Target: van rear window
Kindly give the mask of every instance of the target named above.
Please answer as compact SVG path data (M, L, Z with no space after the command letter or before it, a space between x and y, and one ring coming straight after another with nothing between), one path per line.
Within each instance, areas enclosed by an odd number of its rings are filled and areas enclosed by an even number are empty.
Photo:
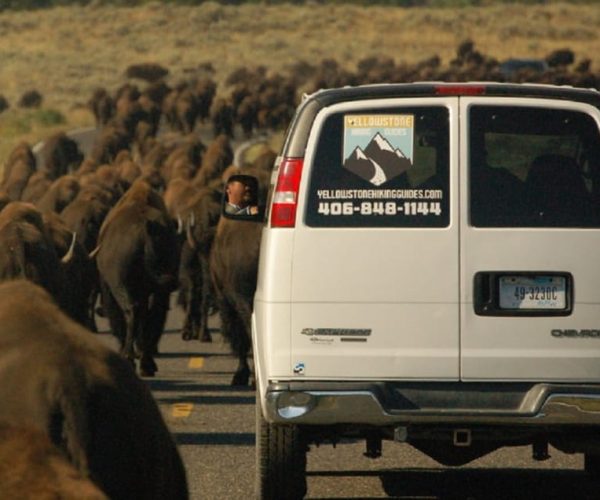
M320 131L315 156L311 167L305 223L313 227L446 227L449 223L449 115L446 107L407 107L332 114L326 118Z
M469 115L469 165L470 223L478 227L600 227L600 138L597 124L589 114L576 111L544 108L505 106L472 106Z

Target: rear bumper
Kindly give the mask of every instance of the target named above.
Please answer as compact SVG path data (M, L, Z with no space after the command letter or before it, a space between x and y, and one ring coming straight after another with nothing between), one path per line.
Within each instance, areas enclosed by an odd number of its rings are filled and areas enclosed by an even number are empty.
M507 383L405 383L387 382L361 383L321 382L308 381L271 384L267 387L265 405L265 418L271 423L290 423L306 425L323 425L350 424L382 426L416 424L553 425L600 425L600 385L591 384Z

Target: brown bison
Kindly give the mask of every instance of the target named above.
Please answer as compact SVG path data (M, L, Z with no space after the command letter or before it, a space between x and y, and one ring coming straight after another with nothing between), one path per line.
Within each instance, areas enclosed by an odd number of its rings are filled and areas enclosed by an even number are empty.
M175 88L171 90L162 103L162 109L167 123L172 130L185 135L190 133L194 130L200 111L198 97L188 82L180 82Z
M262 225L221 218L217 226L216 234L210 255L210 271L221 321L221 332L230 345L232 352L238 357L238 366L232 380L231 385L248 385L251 373L247 358L251 348L251 334L250 330L253 298L256 288L260 242Z
M185 312L185 319L182 331L183 340L198 339L205 341L212 341L207 325L210 307L214 302L209 267L209 257L220 215L222 191L209 187L200 189L187 199L187 203L182 209L180 214L185 226L185 239L182 245L179 273L180 292L180 302Z
M61 176L72 173L78 169L84 157L76 141L67 136L65 132L57 132L48 137L44 143L41 152L43 160L42 164L38 170L45 173L50 180L54 180Z
M109 163L113 161L121 150L129 150L132 142L132 137L124 127L111 122L102 128L91 149L88 156L89 160L97 164Z
M152 377L157 369L154 358L159 338L162 333L169 307L169 295L177 287L178 249L175 226L168 214L161 196L153 190L149 184L142 179L138 179L110 211L101 228L95 255L100 278L103 302L113 333L121 342L121 353L133 363L135 345L141 351L140 374Z
M27 184L30 177L36 172L37 162L31 147L26 141L20 141L11 152L4 165L3 178L1 188L11 200L19 200Z
M218 223L209 258L209 268L215 296L216 304L221 320L221 332L230 345L233 353L238 359L238 366L232 380L231 385L247 385L250 379L251 371L248 362L251 346L251 318L254 294L256 290L259 254L262 231L262 224L237 220L231 218L221 217ZM249 167L239 169L240 173L253 176L256 182L258 205L264 207L270 179L270 170L276 154L270 148L266 148ZM227 172L233 172L232 168Z
M77 195L60 213L62 219L73 232L77 234L77 238L84 246L89 254L97 245L97 240L100 228L107 214L116 201L116 193L109 188L95 183L90 183L82 188Z
M95 118L96 127L100 128L106 125L114 115L115 111L115 102L106 89L101 87L94 90L93 94L87 103Z
M219 135L224 134L230 137L234 137L234 117L235 111L232 103L224 98L220 97L215 99L212 103L210 111L210 117L213 128L213 133L216 138Z
M3 421L0 425L0 491L3 498L11 499L62 500L109 500L107 496L93 483L82 475L68 460L64 453L52 443L46 433L32 427L26 427L20 424L8 424Z
M59 213L75 198L79 191L80 185L76 176L70 175L63 175L51 183L45 193L39 198L35 204L40 211L44 213L49 212L54 212Z
M92 331L95 326L93 315L93 308L90 304L92 295L97 283L97 272L93 260L89 258L88 253L82 243L77 240L77 235L73 233L59 215L54 212L43 213L43 220L55 248L57 255L61 257L60 265L62 269L61 298L63 309L70 317Z
M194 89L198 99L198 104L199 112L198 117L203 123L209 116L211 106L217 91L217 85L215 81L209 78L203 78L194 83Z
M234 158L234 154L230 137L224 134L216 136L208 146L203 156L200 168L195 175L193 179L194 185L201 187L207 186L213 181L219 179L226 168L230 166Z
M50 297L42 288L26 280L18 280L0 284L0 416L0 420L10 425L22 425L44 435L61 450L82 477L91 479L111 500L180 500L188 497L185 471L175 443L147 386L136 376L128 362L86 330L63 314ZM23 455L17 452L15 462Z
M83 246L89 255L96 247L101 226L109 211L116 201L116 193L109 188L97 183L90 183L82 188L74 200L61 212L60 216L66 225L77 237L78 242ZM95 307L100 291L98 272L95 260L91 260L87 269L92 274L87 274L85 286L80 292L81 297L87 302L87 312L86 317L89 323L88 328L93 331L97 331L95 320Z
M53 180L44 172L36 171L29 177L25 186L21 194L20 200L25 202L36 203L41 200L41 199L50 188L53 182Z
M64 279L64 272L53 241L40 212L31 204L13 200L0 211L0 281L4 281L21 278L30 280L45 288L61 305L65 306L62 290Z

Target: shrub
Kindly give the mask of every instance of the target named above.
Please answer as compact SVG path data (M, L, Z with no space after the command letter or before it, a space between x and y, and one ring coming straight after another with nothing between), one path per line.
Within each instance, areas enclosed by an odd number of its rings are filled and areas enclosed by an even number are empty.
M141 64L136 64L129 66L126 70L126 77L131 78L135 78L147 81L148 82L155 82L160 80L169 74L169 70L158 64L152 63L143 63Z
M4 112L6 110L10 107L7 99L2 95L0 95L0 113Z
M49 127L66 123L66 119L64 115L60 112L56 110L52 109L39 109L33 116L33 120L45 127Z
M18 103L19 107L26 108L38 108L41 106L43 98L41 94L36 90L29 90L24 93L21 97Z

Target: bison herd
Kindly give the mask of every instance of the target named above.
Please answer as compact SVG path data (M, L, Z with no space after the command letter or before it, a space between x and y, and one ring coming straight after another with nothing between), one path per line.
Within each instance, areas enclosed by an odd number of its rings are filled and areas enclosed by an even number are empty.
M157 370L156 358L173 291L185 314L181 334L184 340L212 341L206 318L218 311L222 333L239 362L231 384L244 386L250 383L250 323L260 244L261 225L221 217L224 181L234 173L250 173L258 178L261 197L265 198L276 153L266 145L251 162L236 158L233 141L287 127L302 93L320 88L373 82L425 80L505 80L497 61L480 54L468 40L458 47L456 58L445 69L436 57L409 67L381 57L359 61L356 73L341 69L335 61L325 60L316 65L296 63L286 75L270 73L264 68L236 70L219 88L210 75L168 86L164 70L143 88L130 82L112 92L99 88L88 100L98 128L93 145L86 153L63 131L48 137L37 155L26 141L16 145L5 162L0 191L0 471L0 490L37 498L103 498L178 499L187 497L185 472L175 444L148 389L138 376L153 376ZM513 79L598 87L598 78L585 60L572 69L575 57L566 50L549 55L545 72L526 70L512 74ZM106 317L121 349L117 354L94 337L97 313ZM198 129L210 130L211 140L202 140Z
M92 99L98 127L93 145L85 152L63 131L48 137L39 150L24 142L16 145L6 160L0 191L0 432L12 436L0 445L0 491L21 491L32 497L176 499L188 497L185 473L177 448L146 385L137 375L152 377L158 369L155 359L174 291L185 314L181 335L186 340L212 341L206 319L217 310L221 316L222 332L240 361L232 384L249 385L250 313L256 278L260 226L221 218L223 183L231 173L251 172L263 181L263 197L275 153L265 146L254 162L234 166L233 123L222 112L213 127L211 140L201 140L197 127L217 99L212 86L196 84L193 88L178 87L162 94L153 86L141 92L133 85L125 85L112 95L97 91ZM106 317L121 349L115 353L94 336L97 314ZM37 446L17 455L19 468L32 471L19 480L7 471L14 466L9 457L24 440L35 438ZM190 100L195 102L192 114L186 107ZM36 470L36 481L24 480Z

